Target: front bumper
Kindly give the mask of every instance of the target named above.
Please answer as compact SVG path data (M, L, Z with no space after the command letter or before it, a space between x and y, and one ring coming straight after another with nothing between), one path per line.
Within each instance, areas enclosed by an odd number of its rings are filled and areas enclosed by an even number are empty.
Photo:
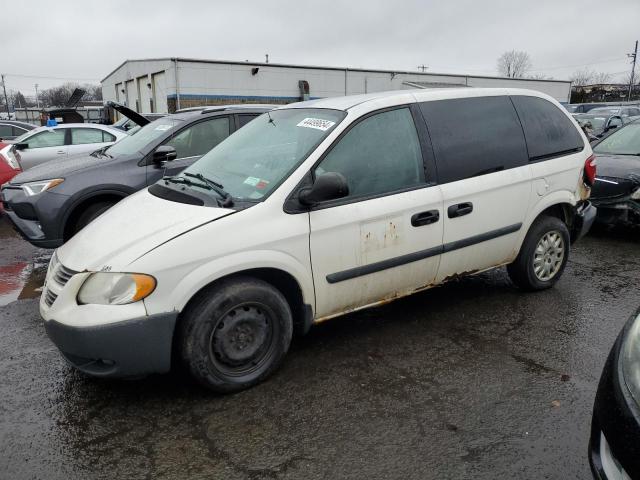
M59 262L54 264L52 260L47 273L39 306L47 334L71 365L88 374L104 377L123 377L166 372L170 370L173 334L178 312L174 311L149 316L143 300L123 305L78 304L77 296L82 286L91 273L86 271L80 272L69 269Z
M177 313L172 313L148 316L110 324L90 327L69 326L54 320L45 321L45 328L48 335L67 361L76 368L90 375L104 377L122 377L169 372L171 364L171 348Z
M632 321L637 317L637 313L627 324L613 346L603 370L595 400L591 430L591 436L589 446L589 460L594 477L599 480L620 480L640 478L640 407L631 396L625 383L620 362L620 355L626 333Z
M9 184L0 189L0 199L8 216L14 227L23 238L36 246L46 248L56 248L64 243L59 227L62 223L59 217L67 197L49 192L32 197L27 197L22 188Z
M572 243L586 235L592 226L596 218L597 210L590 201L585 201L576 207L571 237Z

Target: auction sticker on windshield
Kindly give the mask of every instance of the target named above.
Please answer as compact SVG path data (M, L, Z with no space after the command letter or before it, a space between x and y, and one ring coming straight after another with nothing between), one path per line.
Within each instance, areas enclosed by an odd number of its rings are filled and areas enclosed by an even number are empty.
M313 118L306 118L296 125L299 127L302 127L318 129L318 130L325 131L332 127L336 123L328 120Z

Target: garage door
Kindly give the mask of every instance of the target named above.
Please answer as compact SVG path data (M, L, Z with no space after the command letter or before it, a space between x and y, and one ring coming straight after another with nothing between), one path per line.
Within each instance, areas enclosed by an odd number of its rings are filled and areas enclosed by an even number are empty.
M151 113L151 85L149 82L148 76L144 76L137 79L138 84L138 88L140 103L140 113Z
M163 113L168 112L167 101L166 81L165 76L165 71L159 72L152 75L152 92L154 107L154 112Z
M127 103L126 104L128 107L137 111L137 93L134 80L129 80L125 82L126 95L126 99Z

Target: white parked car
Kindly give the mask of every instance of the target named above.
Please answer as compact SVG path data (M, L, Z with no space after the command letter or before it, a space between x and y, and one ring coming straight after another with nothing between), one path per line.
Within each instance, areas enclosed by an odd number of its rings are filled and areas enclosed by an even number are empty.
M19 163L23 171L53 159L91 152L110 145L127 136L126 132L109 126L97 124L72 123L63 124L53 127L38 127L13 140L13 145L11 152Z
M265 114L239 130L177 176L164 179L118 203L56 251L51 261L40 305L47 332L69 362L84 372L99 376L126 376L168 371L174 351L197 380L214 391L231 392L256 384L275 370L287 352L293 332L306 332L312 324L438 285L450 278L506 265L513 281L525 290L545 289L557 282L566 266L571 243L589 229L596 212L587 200L595 173L591 148L581 131L556 101L538 92L510 89L445 89L395 92L318 100L285 106Z

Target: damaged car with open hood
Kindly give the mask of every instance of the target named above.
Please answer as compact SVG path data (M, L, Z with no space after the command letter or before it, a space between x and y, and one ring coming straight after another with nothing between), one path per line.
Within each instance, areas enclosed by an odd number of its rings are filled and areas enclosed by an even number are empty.
M635 121L608 136L593 146L593 150L596 156L597 172L596 180L592 190L591 199L598 210L597 221L608 224L640 224L640 121Z

